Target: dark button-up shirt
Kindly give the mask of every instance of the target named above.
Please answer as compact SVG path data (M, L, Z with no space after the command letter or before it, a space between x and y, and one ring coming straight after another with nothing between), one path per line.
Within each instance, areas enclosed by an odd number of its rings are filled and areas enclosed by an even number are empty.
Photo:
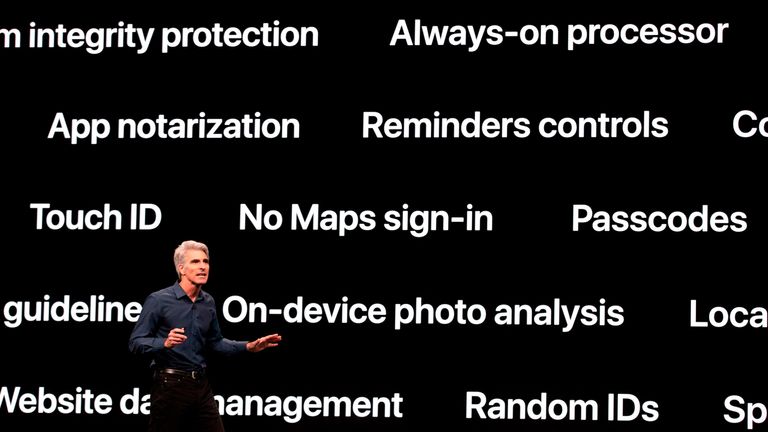
M145 301L141 314L130 336L129 349L134 353L151 355L153 359L153 366L157 368L171 368L187 370L199 370L206 367L205 352L211 351L228 355L246 351L246 342L238 342L223 338L218 322L215 303L211 295L201 290L194 303L177 283L172 286L150 294ZM184 328L187 339L182 343L170 349L164 347L164 342L170 331L175 328Z

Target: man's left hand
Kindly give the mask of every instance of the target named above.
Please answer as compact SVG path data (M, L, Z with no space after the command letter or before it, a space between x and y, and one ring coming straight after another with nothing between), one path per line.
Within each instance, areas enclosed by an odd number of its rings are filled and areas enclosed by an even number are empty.
M272 335L265 336L249 342L246 345L247 350L250 352L258 352L264 350L264 349L278 346L278 342L280 342L282 338L279 334L270 334Z

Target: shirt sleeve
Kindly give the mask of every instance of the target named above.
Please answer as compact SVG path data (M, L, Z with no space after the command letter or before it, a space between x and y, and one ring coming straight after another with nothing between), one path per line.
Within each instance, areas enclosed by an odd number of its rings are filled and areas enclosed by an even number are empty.
M244 341L234 341L223 337L221 331L218 320L216 311L215 302L214 304L213 318L212 320L210 330L206 342L207 346L214 352L228 356L247 351L246 345L248 343Z
M146 300L144 304L139 318L130 336L129 343L129 350L136 354L150 354L165 349L164 344L164 338L156 336L159 321L160 307L159 303L154 295L150 295Z

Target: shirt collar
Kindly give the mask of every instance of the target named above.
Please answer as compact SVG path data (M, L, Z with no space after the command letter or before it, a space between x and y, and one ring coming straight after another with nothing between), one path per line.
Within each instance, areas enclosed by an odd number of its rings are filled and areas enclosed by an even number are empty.
M175 294L177 299L181 299L182 297L186 297L187 295L181 287L179 282L178 281L174 284L173 288L174 294Z
M173 287L173 291L177 299L189 298L185 291L181 287L178 280ZM207 294L201 289L199 294L195 302L205 301Z

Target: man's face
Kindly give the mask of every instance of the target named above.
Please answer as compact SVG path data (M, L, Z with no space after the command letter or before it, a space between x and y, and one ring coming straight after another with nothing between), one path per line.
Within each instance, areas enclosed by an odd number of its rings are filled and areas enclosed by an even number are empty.
M184 262L180 269L182 281L186 279L191 283L197 285L204 285L207 281L209 270L209 260L205 252L198 250L190 250L185 253Z

